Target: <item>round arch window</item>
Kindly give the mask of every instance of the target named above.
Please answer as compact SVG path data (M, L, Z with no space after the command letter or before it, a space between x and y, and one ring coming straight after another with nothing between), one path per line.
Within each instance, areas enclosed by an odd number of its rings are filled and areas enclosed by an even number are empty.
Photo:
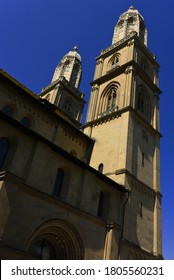
M7 105L3 107L2 111L6 114L10 116L14 115L13 114L13 110L11 106Z
M31 125L30 119L27 117L23 117L21 120L21 124L24 126L29 128Z

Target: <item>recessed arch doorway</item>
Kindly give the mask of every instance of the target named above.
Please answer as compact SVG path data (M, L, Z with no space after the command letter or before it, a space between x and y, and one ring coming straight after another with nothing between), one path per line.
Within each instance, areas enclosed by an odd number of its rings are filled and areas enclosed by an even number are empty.
M30 255L35 259L51 260L55 259L64 260L77 260L84 259L84 248L83 243L79 234L73 225L67 222L62 220L53 220L44 223L37 228L30 239L28 243L27 250Z

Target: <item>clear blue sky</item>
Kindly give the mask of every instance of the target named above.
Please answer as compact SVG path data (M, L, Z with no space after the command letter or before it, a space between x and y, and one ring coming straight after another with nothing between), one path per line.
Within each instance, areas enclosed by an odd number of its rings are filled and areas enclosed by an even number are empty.
M172 147L174 143L174 110L173 108L174 100L174 17L173 13L174 7L174 2L171 0L162 1L156 0L123 0L119 1L113 0L6 0L0 0L0 68L2 68L34 92L39 93L41 89L50 83L55 67L63 56L77 44L80 53L82 57L83 67L83 75L80 89L86 94L86 100L89 99L90 88L89 83L93 78L95 63L95 59L99 54L101 50L111 45L113 30L120 14L127 10L132 5L138 9L145 19L145 23L148 29L148 47L152 53L156 54L158 62L161 66L160 73L160 87L163 92L161 96L161 132L164 136L161 140L161 185L163 196L163 254L165 259L174 259L174 150Z

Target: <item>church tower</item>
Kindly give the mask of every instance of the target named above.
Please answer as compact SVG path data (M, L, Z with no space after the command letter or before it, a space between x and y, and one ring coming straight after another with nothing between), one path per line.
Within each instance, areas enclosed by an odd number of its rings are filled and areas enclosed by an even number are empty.
M81 119L84 106L85 102L84 95L79 89L82 73L81 57L77 51L77 45L74 48L65 55L59 63L56 68L50 85L43 89L40 95L44 102L48 102L55 105L55 109L59 109L59 113L60 112L71 121L74 125L79 126Z
M151 53L147 47L147 30L142 16L132 5L127 11L120 16L114 30L112 45L101 51L101 53L96 59L96 66L94 78L91 84L92 88L86 122L84 126L84 132L95 140L95 143L90 164L108 177L129 189L131 193L129 200L125 207L123 232L121 238L121 246L120 259L146 259L162 258L161 239L161 204L160 181L160 137L161 137L159 125L159 97L161 92L158 83L158 74L159 66L155 56Z

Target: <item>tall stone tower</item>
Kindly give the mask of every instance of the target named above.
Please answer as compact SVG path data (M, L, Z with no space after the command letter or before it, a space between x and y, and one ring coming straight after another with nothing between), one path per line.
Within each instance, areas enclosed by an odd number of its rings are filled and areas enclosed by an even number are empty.
M126 12L121 15L115 27L111 46L102 51L100 55L96 58L96 67L92 87L86 123L84 126L85 133L94 139L95 143L90 164L93 167L120 184L131 190L131 195L125 208L124 219L124 226L121 238L121 244L120 259L144 259L146 255L149 258L162 258L161 239L161 204L160 181L160 144L159 117L159 96L161 92L158 85L158 72L159 66L154 55L147 49L147 30L142 16L132 5Z
M71 122L79 127L81 119L84 106L85 102L84 95L79 89L81 78L82 72L81 57L77 51L77 45L74 48L65 55L59 63L56 68L50 85L43 89L40 95L44 100L54 105L59 109L59 112L62 112L64 116L66 116Z

